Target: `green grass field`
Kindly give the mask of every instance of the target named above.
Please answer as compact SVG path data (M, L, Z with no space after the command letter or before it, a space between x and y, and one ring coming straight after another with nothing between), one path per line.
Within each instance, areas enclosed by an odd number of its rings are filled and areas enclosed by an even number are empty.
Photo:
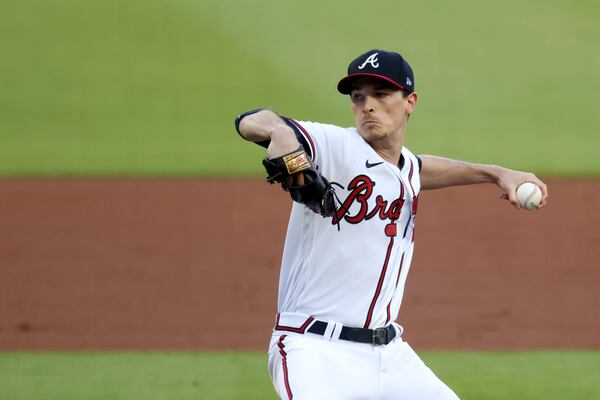
M0 175L262 175L260 163L261 150L241 141L233 131L233 117L240 111L266 105L299 119L324 121L347 126L353 124L347 99L334 90L350 59L373 46L401 51L414 66L420 102L409 127L408 144L414 151L504 165L552 175L600 175L600 119L596 118L597 94L600 90L600 3L589 0L551 0L479 2L473 0L420 2L382 1L369 13L363 2L266 0L252 2L228 0L123 0L55 1L30 0L2 3L0 17Z
M267 375L265 355L261 353L146 353L0 353L0 398L15 400L81 400L110 399L114 400L161 399L261 400L277 398ZM422 352L422 359L463 399L525 400L586 399L600 398L600 352L563 351L559 352L523 352L501 353L463 352Z

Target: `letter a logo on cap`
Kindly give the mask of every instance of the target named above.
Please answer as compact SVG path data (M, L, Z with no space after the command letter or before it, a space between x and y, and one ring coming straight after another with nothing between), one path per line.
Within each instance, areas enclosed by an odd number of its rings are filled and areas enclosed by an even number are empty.
M374 68L378 68L379 66L377 57L379 53L373 53L367 58L363 64L358 67L358 69L362 70L368 63Z

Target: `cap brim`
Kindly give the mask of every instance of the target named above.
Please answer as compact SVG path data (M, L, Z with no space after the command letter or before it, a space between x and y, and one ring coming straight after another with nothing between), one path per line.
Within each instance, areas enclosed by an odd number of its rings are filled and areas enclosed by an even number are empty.
M351 74L341 79L338 83L337 88L340 93L347 95L351 93L352 89L352 83L358 78L367 76L371 77L375 77L384 80L392 85L397 87L402 90L406 90L406 87L400 85L396 82L384 76L376 74L370 73L354 73L356 74Z

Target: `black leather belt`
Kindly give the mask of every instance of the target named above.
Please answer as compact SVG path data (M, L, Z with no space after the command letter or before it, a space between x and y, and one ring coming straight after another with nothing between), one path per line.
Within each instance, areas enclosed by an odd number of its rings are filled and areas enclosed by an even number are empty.
M364 343L369 343L375 345L386 345L392 341L396 335L396 330L393 325L388 325L388 326L375 329L358 328L354 328L343 326L339 335L339 339L355 342ZM327 322L316 320L307 331L308 332L319 335L324 335L328 324Z

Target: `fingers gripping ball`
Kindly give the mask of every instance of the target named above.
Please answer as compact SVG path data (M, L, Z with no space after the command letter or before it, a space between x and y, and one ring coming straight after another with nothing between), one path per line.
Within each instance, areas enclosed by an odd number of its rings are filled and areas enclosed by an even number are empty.
M267 173L267 181L272 184L276 182L280 183L283 189L288 192L293 200L306 206L325 217L332 216L335 211L333 199L333 190L330 184L312 165L307 155L301 145L297 150L279 157L272 159L266 158L262 161ZM299 179L300 173L303 179Z
M542 198L542 194L541 190L538 186L530 182L526 182L520 185L519 185L516 191L517 198L519 203L522 208L531 209L536 209L540 204Z

